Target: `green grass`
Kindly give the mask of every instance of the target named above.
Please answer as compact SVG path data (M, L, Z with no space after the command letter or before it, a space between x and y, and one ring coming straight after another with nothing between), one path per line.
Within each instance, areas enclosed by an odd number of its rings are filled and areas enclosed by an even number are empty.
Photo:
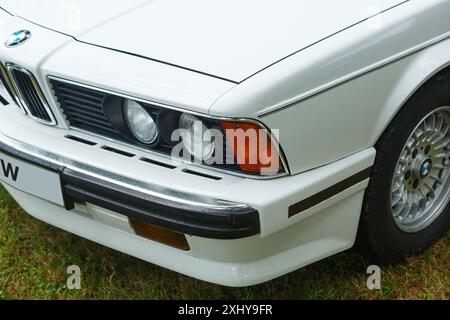
M350 251L332 257L265 284L248 288L229 288L210 284L178 274L109 249L45 224L27 215L1 187L0 190L0 299L450 299L450 233L436 245L421 256L409 259L402 265L383 268L382 277L382 291L369 291L366 286L367 276L365 272L370 263L358 253ZM82 290L70 290L66 288L67 275L66 270L69 265L80 265L82 273Z

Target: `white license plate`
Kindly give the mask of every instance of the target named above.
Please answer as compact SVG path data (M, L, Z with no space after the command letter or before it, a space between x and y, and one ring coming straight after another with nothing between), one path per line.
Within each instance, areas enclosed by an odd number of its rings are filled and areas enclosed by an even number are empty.
M8 185L25 192L43 199L60 205L64 205L63 195L60 178L59 174L21 160L12 157L0 152L0 180Z

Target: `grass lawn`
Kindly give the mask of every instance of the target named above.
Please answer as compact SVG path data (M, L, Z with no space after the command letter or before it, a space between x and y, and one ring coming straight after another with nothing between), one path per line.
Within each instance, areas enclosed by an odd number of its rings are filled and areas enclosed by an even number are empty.
M178 274L109 249L45 224L29 216L15 204L14 200L0 187L0 299L450 299L450 232L440 242L421 256L409 259L402 265L382 268L382 290L371 291L366 288L366 268L371 264L358 253L352 251L342 253L270 282L259 286L238 289L209 284ZM82 274L82 290L66 289L67 269L71 264L80 266Z

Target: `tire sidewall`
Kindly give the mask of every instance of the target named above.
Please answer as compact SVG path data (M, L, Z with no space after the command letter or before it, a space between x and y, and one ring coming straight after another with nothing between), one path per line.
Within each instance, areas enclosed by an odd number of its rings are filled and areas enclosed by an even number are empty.
M375 251L380 252L383 257L393 261L400 257L417 253L429 247L447 231L450 225L450 203L446 207L441 214L427 227L415 233L408 233L401 230L397 225L391 212L391 191L394 173L401 153L407 141L412 133L425 116L442 107L450 105L447 82L440 82L436 80L421 89L402 109L388 127L383 137L377 145L377 155L369 188L371 196L366 203L366 211L369 216L367 220L369 224L367 232L371 233L372 245L375 246Z

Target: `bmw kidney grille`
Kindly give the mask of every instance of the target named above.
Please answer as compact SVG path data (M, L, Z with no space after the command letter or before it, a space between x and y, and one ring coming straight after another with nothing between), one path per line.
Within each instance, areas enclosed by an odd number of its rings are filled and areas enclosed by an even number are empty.
M50 125L55 125L56 123L55 119L49 107L44 95L32 73L22 67L12 64L6 64L7 74L3 75L4 81L7 84L9 78L12 86L8 89L16 102L20 105L23 110L36 120L42 123Z

